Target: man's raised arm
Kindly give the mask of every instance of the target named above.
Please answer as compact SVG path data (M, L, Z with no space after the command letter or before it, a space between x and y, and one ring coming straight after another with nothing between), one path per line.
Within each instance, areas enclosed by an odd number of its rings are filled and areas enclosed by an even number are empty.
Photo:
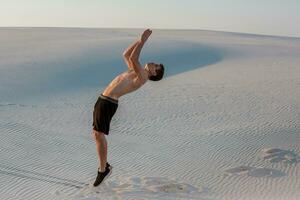
M123 53L124 60L125 59L129 59L130 56L133 50L137 44L140 40L139 40L135 42L126 49Z
M130 64L132 64L132 66L135 72L138 74L140 73L140 70L141 66L139 62L139 58L141 50L143 46L151 34L153 32L149 29L148 29L143 32L143 33L140 40L136 42L136 44L129 57Z
M130 62L129 58L133 50L138 43L140 41L137 41L131 45L123 52L123 56L124 60L127 65L129 69L133 69L132 63Z

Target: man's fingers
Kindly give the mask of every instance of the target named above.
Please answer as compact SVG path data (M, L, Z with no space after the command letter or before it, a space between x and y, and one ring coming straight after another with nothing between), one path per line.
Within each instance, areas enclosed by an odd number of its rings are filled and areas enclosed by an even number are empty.
M147 29L143 32L147 32L152 33L152 30L151 29Z
M152 33L152 30L148 29L146 29L143 33L141 37L143 41L146 41Z
M148 28L147 32L150 36L152 32L150 29L149 30Z

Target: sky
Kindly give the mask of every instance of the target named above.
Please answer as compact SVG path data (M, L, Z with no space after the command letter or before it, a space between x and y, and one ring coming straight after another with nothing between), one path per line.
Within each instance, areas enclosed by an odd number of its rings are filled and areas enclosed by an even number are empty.
M141 28L164 29L192 29L213 30L248 33L300 37L300 0L0 0L0 27L28 27L94 27L117 28Z

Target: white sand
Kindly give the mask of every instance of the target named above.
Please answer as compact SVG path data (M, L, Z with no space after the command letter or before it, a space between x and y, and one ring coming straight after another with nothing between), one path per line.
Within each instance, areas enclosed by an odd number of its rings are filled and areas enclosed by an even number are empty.
M107 138L109 143L109 151L108 160L114 167L112 175L101 188L95 188L88 186L95 178L98 163L93 139L91 135L92 111L94 103L106 84L118 74L126 69L121 56L122 52L139 34L141 30L93 29L62 29L56 28L26 29L20 28L8 29L0 28L0 199L83 199L87 200L128 199L207 199L211 200L220 199L236 200L245 199L280 199L297 200L300 195L300 66L300 39L202 31L162 31L154 30L153 36L142 52L142 62L155 61L164 63L166 67L167 77L159 82L149 82L142 89L120 98L119 107L112 121L110 134Z

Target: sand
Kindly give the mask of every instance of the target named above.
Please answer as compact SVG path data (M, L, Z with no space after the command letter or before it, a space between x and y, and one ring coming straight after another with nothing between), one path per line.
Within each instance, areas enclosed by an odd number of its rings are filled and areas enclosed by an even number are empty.
M211 200L224 199L232 200L249 199L277 200L281 199L296 200L300 195L300 117L299 113L300 107L300 39L281 37L206 31L154 30L152 37L142 50L141 63L151 61L164 63L166 68L166 76L161 82L149 82L139 90L119 98L119 107L112 121L110 134L107 138L109 147L108 160L113 167L113 173L102 187L96 188L90 186L96 175L98 161L92 136L92 110L95 102L105 86L118 74L128 69L121 56L124 49L140 34L141 30L133 29L9 28L0 28L0 37L0 199L73 199L77 200L142 199L207 199Z

